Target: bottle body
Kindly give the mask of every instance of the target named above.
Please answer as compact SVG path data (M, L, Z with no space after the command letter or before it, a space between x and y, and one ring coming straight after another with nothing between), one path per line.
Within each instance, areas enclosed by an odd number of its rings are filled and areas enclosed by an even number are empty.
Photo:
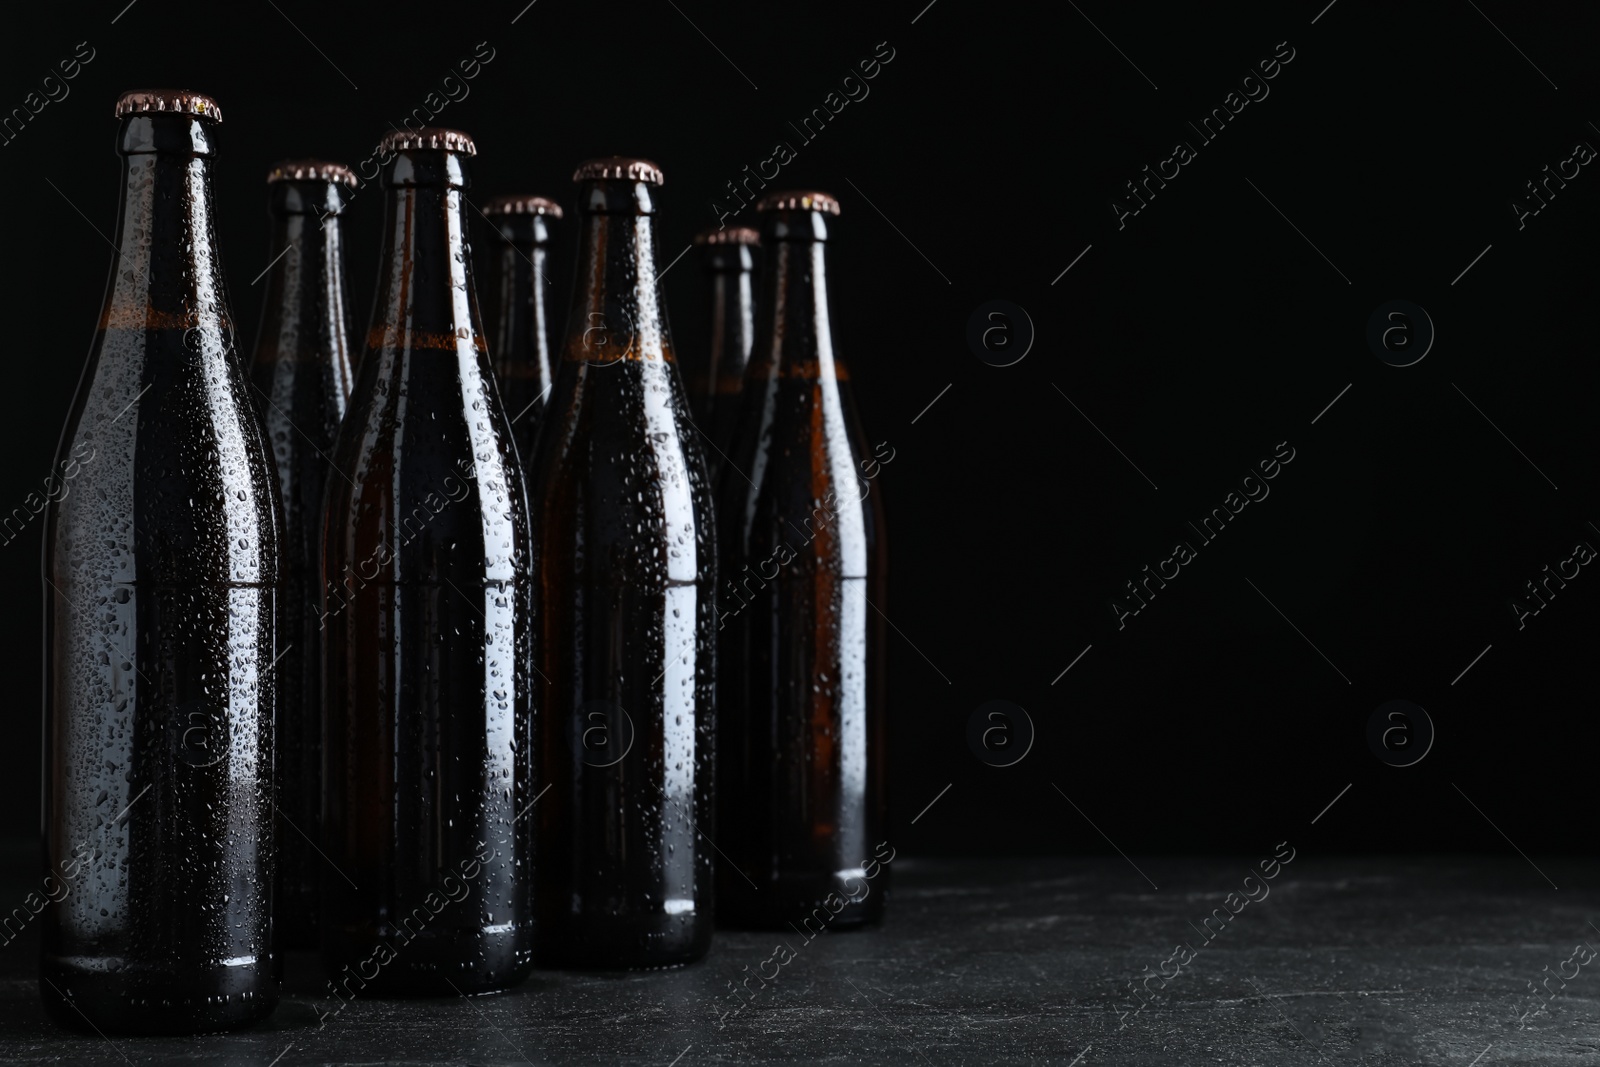
M709 243L704 247L711 330L706 374L695 399L698 403L697 422L714 446L707 450L713 481L717 478L724 456L731 447L738 418L745 371L753 345L755 326L754 255L756 246L754 232L741 228L733 232L749 237L739 242Z
M57 1022L109 1032L200 1032L248 1023L269 1014L279 997L272 956L274 655L281 533L277 485L234 337L212 229L209 165L213 124L186 114L134 114L123 121L124 197L117 232L121 249L90 358L63 435L60 457L78 468L69 491L51 506L46 519L45 850L49 873L63 885L42 919L41 995Z
M806 225L790 225L790 239L765 240L770 276L736 436L718 485L719 514L723 515L719 627L719 842L724 858L718 869L719 919L732 925L816 930L878 921L887 895L888 871L872 862L886 830L884 676L885 539L881 495L859 474L869 462L845 366L833 353L825 279L824 243Z
M540 198L502 198L489 204L485 213L498 232L499 242L494 254L497 268L498 313L493 349L498 385L525 471L531 461L541 414L548 400L552 384L546 292L549 286L548 249L550 220L560 218L560 208Z
M320 553L323 497L327 480L336 477L329 464L351 386L348 311L340 221L342 183L318 179L285 179L269 185L273 231L271 255L279 257L271 268L251 373L254 398L262 412L283 502L285 532L277 715L279 876L276 901L277 933L282 948L308 949L317 947L318 887L324 862L319 853L321 809L321 659L322 647Z
M714 534L704 463L687 411L657 284L652 188L620 179L585 183L577 286L530 482L534 507L540 765L538 904L541 961L554 966L653 967L687 963L706 953L712 932L713 743L714 645L710 597L715 575Z
M350 477L329 480L324 535L324 848L330 862L323 875L322 950L331 985L357 992L468 994L505 988L531 968L529 904L532 820L521 817L530 801L530 636L526 498L521 473L482 337L465 238L463 163L453 151L399 149L386 177L385 244L371 328L333 460Z

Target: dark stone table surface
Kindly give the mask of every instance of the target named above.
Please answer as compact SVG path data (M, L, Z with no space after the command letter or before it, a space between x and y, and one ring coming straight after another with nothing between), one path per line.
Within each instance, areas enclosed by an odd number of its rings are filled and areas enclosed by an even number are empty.
M288 958L285 998L271 1019L228 1035L146 1039L76 1035L53 1028L39 1007L34 976L37 930L0 949L0 1063L156 1064L1247 1064L1600 1065L1600 863L1507 857L1297 857L1207 940L1200 924L1246 886L1252 860L1153 856L949 861L897 856L889 921L880 930L825 935L719 933L708 960L679 970L649 973L540 972L506 995L421 1001L359 998L319 1025L329 997L313 956ZM20 902L33 882L32 845L14 843L0 852L0 902ZM747 975L779 972L749 995L729 989ZM1135 1013L1130 984L1147 973L1150 1002ZM786 941L793 955L780 969L770 959Z

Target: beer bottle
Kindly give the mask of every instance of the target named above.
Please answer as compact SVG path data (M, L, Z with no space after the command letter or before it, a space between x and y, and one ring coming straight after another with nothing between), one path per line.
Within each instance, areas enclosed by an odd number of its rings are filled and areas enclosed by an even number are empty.
M285 517L284 596L280 610L282 643L278 668L277 747L278 754L276 931L281 948L317 948L317 887L324 861L316 852L321 802L321 702L320 553L322 506L334 442L351 387L348 304L340 214L357 179L341 164L307 160L281 162L268 173L271 263L251 374L256 401L261 409L276 466Z
M535 811L539 836L536 894L542 962L556 966L652 967L689 962L706 953L712 931L712 825L714 625L710 599L714 583L714 532L704 465L678 374L658 274L657 204L663 173L645 160L611 158L584 163L573 177L580 187L577 281L532 473L539 702L537 753L544 792Z
M551 388L551 374L546 289L549 284L547 253L551 221L562 219L562 209L553 201L539 196L507 196L491 199L482 209L501 239L497 257L498 291L498 318L493 351L500 390L524 467L530 462L540 415Z
M182 1033L224 1029L264 1018L280 996L272 957L274 656L282 529L277 481L235 338L214 225L212 178L221 115L213 99L193 92L162 90L127 92L116 102L123 181L115 241L118 251L91 351L63 432L57 466L64 482L47 509L43 566L45 609L44 829L49 903L42 917L40 990L49 1015L65 1025L111 1033Z
M730 925L796 927L807 934L879 920L889 879L879 853L885 822L883 620L885 565L884 522L880 494L866 477L877 472L861 431L846 367L834 352L826 278L826 246L839 203L825 193L774 193L758 202L767 270L757 333L733 445L718 484L719 513L733 518L723 524L719 613L719 845L725 858L717 870L718 917Z
M701 247L708 294L710 331L705 360L698 368L690 391L697 424L714 446L707 450L707 460L713 479L729 445L744 376L754 334L754 302L753 285L754 253L759 243L759 232L746 226L707 230L693 240Z
M531 968L528 886L532 821L520 817L530 802L530 631L526 496L515 447L493 378L475 296L464 199L474 142L460 131L425 128L390 133L378 147L385 191L383 240L373 313L350 404L334 453L334 467L350 477L329 479L324 532L324 763L322 952L332 992L469 994L505 988Z

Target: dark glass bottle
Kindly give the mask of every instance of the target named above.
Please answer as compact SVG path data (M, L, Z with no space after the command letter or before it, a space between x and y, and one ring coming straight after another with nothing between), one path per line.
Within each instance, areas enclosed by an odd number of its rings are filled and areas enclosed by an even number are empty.
M580 166L577 282L532 471L538 667L541 679L537 752L540 768L538 903L541 961L554 966L647 967L686 963L706 953L712 930L712 822L715 539L704 463L676 368L665 307L658 285L656 209L662 173L646 160L606 159Z
M392 132L378 148L386 191L383 244L372 321L333 462L350 477L329 479L324 534L324 789L323 960L335 992L474 993L505 988L531 968L530 877L532 820L520 818L531 801L528 536L525 488L482 334L466 233L467 157L476 153L470 138L453 130Z
M318 886L324 861L316 852L321 816L321 601L320 554L322 503L334 444L350 391L349 320L340 214L357 179L346 166L307 160L280 163L267 174L272 256L251 375L255 398L261 409L276 467L285 516L284 595L280 610L282 644L278 668L277 743L278 788L277 805L278 876L275 912L279 948L317 948Z
M552 385L546 288L550 285L547 257L551 221L562 219L562 209L552 200L535 196L508 196L491 199L482 212L498 232L497 268L498 282L497 323L493 351L500 392L525 469L531 460L540 416Z
M836 928L879 920L887 894L889 873L878 850L885 829L884 632L885 541L881 495L861 473L872 469L845 366L833 352L824 252L838 203L824 193L772 194L760 201L767 275L735 440L718 484L718 511L723 516L719 621L719 843L724 858L718 869L718 917L731 925Z
M47 511L43 567L45 602L44 838L48 874L61 888L43 914L40 990L50 1015L65 1025L111 1033L200 1032L245 1024L271 1013L279 996L272 955L274 656L282 531L276 477L234 335L214 226L211 180L220 115L212 99L186 91L126 92L116 104L124 188L115 232L119 249L93 346L63 433L58 460L66 484Z
M744 373L754 339L755 315L753 276L759 233L748 226L705 231L694 239L701 248L709 302L707 317L710 329L705 361L699 365L690 391L698 427L707 435L714 447L707 450L707 461L714 481L723 455L729 447L738 412Z

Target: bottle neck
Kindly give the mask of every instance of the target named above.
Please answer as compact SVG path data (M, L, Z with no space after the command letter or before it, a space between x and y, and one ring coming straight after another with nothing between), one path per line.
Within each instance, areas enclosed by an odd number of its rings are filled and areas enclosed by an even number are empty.
M496 226L502 239L498 252L499 316L493 350L502 379L525 378L535 380L541 393L549 385L550 365L548 310L545 291L548 284L547 249L547 231L541 217L520 221L518 227ZM536 231L530 227L537 222Z
M825 243L817 240L796 239L765 242L767 251L765 298L760 305L757 335L761 340L752 356L750 375L760 378L789 377L842 379L848 376L834 355L827 290Z
M669 325L658 282L658 241L651 187L642 183L593 181L580 197L579 241L574 292L561 353L563 362L597 365L631 361L670 363L674 361ZM610 202L623 210L595 211L595 205ZM636 212L624 210L629 201L640 205ZM622 192L608 186L626 187Z
M348 311L345 305L344 250L338 187L324 183L276 182L271 197L272 236L270 250L271 260L263 309L262 329L257 347L257 361L329 360L348 350Z
M462 186L441 184L390 185L387 191L378 284L366 347L369 352L378 349L431 349L487 351L475 296L471 259L467 243L465 206Z
M224 346L232 343L233 327L215 232L212 193L212 157L178 148L166 127L185 120L185 115L143 115L124 120L123 190L115 234L118 256L101 319L101 329L146 330L200 330L214 333ZM161 147L127 153L128 142L141 143L135 134L143 133L148 143L152 129L161 134Z
M755 326L755 303L753 293L753 257L748 247L721 249L708 265L711 333L709 347L709 389L712 395L736 394L740 391L745 367L751 352Z

